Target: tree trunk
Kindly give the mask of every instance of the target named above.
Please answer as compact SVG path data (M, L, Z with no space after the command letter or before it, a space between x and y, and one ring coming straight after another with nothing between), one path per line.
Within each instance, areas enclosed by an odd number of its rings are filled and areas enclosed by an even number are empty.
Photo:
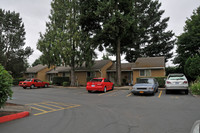
M121 54L120 49L121 45L120 47L121 43L120 45L120 39L118 36L117 40L116 44L117 42L117 48L116 61L116 67L117 81L117 85L120 86L121 86L121 57L120 52Z
M72 50L71 64L71 86L75 86L75 53L74 55L75 49L75 44L73 43L75 43L73 39L72 41L72 48L73 52Z
M75 86L75 69L74 64L71 68L71 86Z

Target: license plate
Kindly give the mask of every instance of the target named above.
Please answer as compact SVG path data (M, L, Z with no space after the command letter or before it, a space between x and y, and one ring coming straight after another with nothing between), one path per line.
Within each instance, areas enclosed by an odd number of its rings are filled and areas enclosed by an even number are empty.
M142 94L145 92L143 91L138 92Z
M92 87L95 87L95 85L92 85Z
M179 82L175 82L175 84L179 84Z

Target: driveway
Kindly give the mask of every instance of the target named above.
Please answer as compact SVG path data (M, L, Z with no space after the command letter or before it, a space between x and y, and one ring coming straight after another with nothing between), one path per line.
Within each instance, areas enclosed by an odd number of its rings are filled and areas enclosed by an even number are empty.
M200 98L190 95L185 95L182 93L177 92L166 95L164 90L161 90L153 96L132 95L129 90L115 90L104 93L96 92L98 93L88 93L85 89L79 88L75 89L65 88L51 88L29 89L23 89L19 87L13 87L14 94L13 97L9 102L20 104L26 104L32 107L32 112L30 116L25 118L1 124L0 127L1 133L189 133L195 120L200 120Z

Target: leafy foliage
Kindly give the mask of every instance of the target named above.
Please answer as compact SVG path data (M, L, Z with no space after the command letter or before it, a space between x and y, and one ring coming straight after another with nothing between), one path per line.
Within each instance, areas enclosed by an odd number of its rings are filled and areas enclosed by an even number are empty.
M70 83L69 77L54 77L53 80L53 84L58 85L63 85L63 82L67 82Z
M6 71L2 65L0 65L0 108L3 107L3 106L7 100L8 98L12 97L12 93L13 93L11 89L12 83L12 76Z
M186 75L192 79L193 79L193 82L199 75L200 77L200 56L197 55L193 57L189 57L186 62L184 67L184 71Z
M78 23L79 18L80 14L80 7L79 9L80 4L79 1L75 0L53 0L51 4L52 10L51 8L51 13L49 17L50 21L50 22L45 23L47 28L45 34L40 34L40 38L38 42L37 47L42 53L41 60L43 64L53 65L57 65L57 66L61 64L65 65L69 65L71 68L71 85L74 86L75 84L75 68L81 65L84 61L89 62L92 60L95 54L94 52L94 48L90 46L90 42L89 44L90 39L88 34L83 33Z
M175 40L171 38L175 35L170 31L166 31L167 25L169 18L160 19L164 11L159 9L161 5L158 1L148 0L104 0L100 1L92 0L88 2L87 0L81 0L81 13L80 24L84 30L92 35L93 44L98 47L101 52L105 46L107 51L111 54L116 56L116 70L117 74L118 84L121 85L120 81L121 77L121 60L120 56L124 53L126 56L126 60L130 62L134 62L138 57L145 56L165 56L166 60L172 56L170 52L173 47Z
M182 68L182 70L184 70L184 66L186 62L186 60L190 57L194 57L192 56L199 55L200 57L200 36L199 38L200 32L200 7L198 7L197 10L194 11L191 17L186 20L186 24L184 28L184 33L183 33L179 36L178 37L177 46L177 50L176 52L178 53L177 56L174 61L175 64L179 64L180 68Z
M15 77L19 77L21 76L21 72L25 71L28 66L27 59L32 53L34 51L29 47L23 48L23 47L25 44L25 34L24 23L23 25L22 20L20 17L19 13L18 13L7 11L0 9L0 64L2 64L5 68L7 71L11 71L14 78Z
M192 83L190 87L192 94L199 95L200 95L200 76L198 77L197 77L196 81L193 83Z
M36 66L40 64L42 64L42 62L40 58L38 59L37 59L33 62L32 67Z

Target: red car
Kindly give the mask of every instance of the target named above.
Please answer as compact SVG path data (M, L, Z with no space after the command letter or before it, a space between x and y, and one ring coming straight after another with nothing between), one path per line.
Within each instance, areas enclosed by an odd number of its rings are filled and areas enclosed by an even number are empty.
M105 78L93 78L91 81L87 82L87 84L86 88L89 93L93 91L101 91L105 92L109 90L113 90L114 88L114 84L112 82Z
M23 87L25 90L27 87L31 87L29 88L31 89L35 87L39 87L37 88L44 87L46 88L50 85L48 84L50 83L41 81L38 79L32 78L34 79L28 79L24 81L20 81L19 84L19 86Z

